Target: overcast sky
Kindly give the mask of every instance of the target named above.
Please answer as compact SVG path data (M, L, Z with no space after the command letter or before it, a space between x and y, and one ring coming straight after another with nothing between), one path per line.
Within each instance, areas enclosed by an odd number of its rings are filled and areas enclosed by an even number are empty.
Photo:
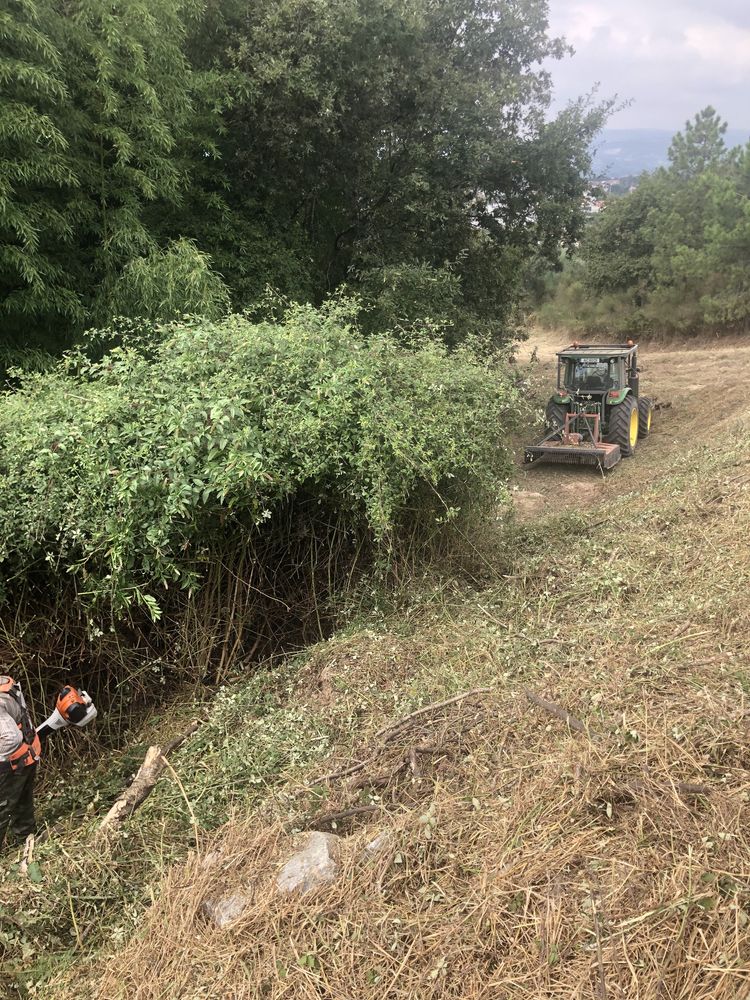
M680 128L686 119L705 106L712 103L732 128L750 128L750 0L550 0L550 25L553 34L564 35L577 52L573 57L551 65L557 100L563 103L586 92L595 83L600 83L601 96L618 95L622 100L632 99L632 105L616 114L609 123L610 128Z

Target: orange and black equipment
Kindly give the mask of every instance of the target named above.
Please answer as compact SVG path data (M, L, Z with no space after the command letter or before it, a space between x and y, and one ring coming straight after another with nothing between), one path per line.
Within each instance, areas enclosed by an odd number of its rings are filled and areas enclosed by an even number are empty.
M75 687L67 686L62 689L57 699L56 707L65 721L75 725L81 722L88 712L89 705Z
M27 766L38 762L41 756L41 741L32 721L19 687L11 677L4 675L0 678L0 694L9 694L19 707L21 721L17 723L22 743L8 757L5 761L0 762L0 774L18 771Z

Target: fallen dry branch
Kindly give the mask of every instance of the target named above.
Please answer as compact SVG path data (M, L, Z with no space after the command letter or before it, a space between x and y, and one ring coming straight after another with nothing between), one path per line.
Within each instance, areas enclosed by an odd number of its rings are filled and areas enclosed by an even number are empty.
M378 805L362 805L334 812L319 815L310 819L303 824L302 829L318 829L321 827L329 827L333 824L355 817L382 811L382 807Z
M416 720L441 709L460 703L475 695L489 693L493 688L487 687L472 690L439 702L429 704L413 712L394 723L380 729L375 735L375 739L382 739L382 745L375 748L367 748L364 759L313 779L308 783L310 787L335 781L339 779L356 775L370 765L376 762L387 745L394 740L413 724ZM399 764L394 771L368 778L364 776L349 783L349 788L359 788L376 784L381 784L403 768L404 764L410 762L407 757L407 761ZM426 744L418 745L413 748L414 753L435 754L442 752L450 741L440 744ZM478 723L480 717L475 717L471 725L459 728L461 733L467 732Z
M376 733L376 738L381 738L386 742L390 741L411 725L413 721L425 715L460 702L474 696L491 692L492 687L481 687L455 696L445 700L427 705L411 713L395 723L383 728Z
M565 709L550 701L544 699L529 690L524 688L524 692L527 698L535 705L541 708L565 723L568 727L585 735L590 735L587 729L581 720Z
M147 798L155 786L165 767L167 755L187 740L200 726L200 721L196 720L182 733L168 742L163 748L157 745L149 747L144 759L133 781L118 798L107 813L99 827L98 833L107 832L125 822Z
M373 775L367 774L362 775L355 778L348 783L347 787L349 791L354 791L365 788L374 788L386 786L401 772L407 767L407 760L403 759L394 767L387 771Z
M678 792L683 795L688 796L692 795L694 796L707 795L713 791L711 786L704 784L678 781L671 785L660 783L655 783L649 784L641 779L631 779L627 784L627 789L635 793L645 793L657 791L662 795Z
M373 758L348 766L336 771L316 778L308 783L312 786L317 785L332 781L355 774L371 763Z

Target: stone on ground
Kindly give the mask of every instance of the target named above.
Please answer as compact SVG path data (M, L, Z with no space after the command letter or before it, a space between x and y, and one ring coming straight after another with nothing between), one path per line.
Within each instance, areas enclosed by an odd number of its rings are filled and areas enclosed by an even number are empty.
M297 892L304 893L329 883L335 879L340 869L338 860L340 838L332 834L313 832L307 838L303 847L287 861L277 878L276 884L279 892L286 894Z

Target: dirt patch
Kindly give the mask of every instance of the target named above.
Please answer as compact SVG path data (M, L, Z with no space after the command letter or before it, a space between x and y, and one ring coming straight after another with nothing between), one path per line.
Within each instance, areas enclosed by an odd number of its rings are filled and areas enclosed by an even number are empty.
M574 511L587 508L601 498L603 488L600 475L592 475L581 476L579 471L553 474L553 484L549 480L542 480L542 485L546 485L547 489L543 491L517 490L512 495L515 512L518 519L523 521L567 511Z
M512 498L515 512L518 519L523 520L532 519L542 515L547 511L548 505L548 498L544 493L525 490L519 490L514 493Z

